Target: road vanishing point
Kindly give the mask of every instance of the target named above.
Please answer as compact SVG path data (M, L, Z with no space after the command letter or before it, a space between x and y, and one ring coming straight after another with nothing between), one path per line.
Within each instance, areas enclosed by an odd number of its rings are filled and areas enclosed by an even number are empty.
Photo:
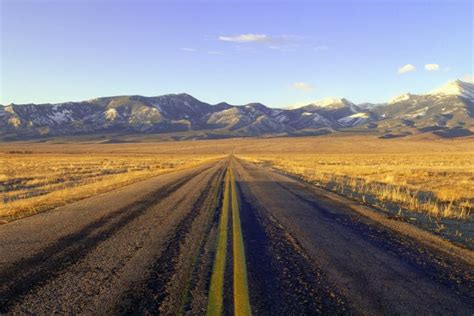
M166 174L0 226L0 314L75 314L268 315L361 314L372 315L470 315L474 314L474 273L472 252L447 243L406 223L364 213L354 202L270 169L231 156L205 163L199 166Z

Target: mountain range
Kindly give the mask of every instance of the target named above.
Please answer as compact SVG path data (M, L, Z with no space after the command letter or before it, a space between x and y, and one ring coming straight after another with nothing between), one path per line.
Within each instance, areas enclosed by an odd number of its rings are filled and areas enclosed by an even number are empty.
M177 135L175 139L190 138L213 138L255 136L282 136L317 135L335 133L364 133L375 134L382 138L389 138L428 133L443 137L458 137L474 135L474 83L457 80L431 92L418 95L407 93L381 104L362 103L356 104L344 98L330 98L297 108L279 109L271 108L259 103L252 103L244 105L231 105L225 102L213 105L201 101L188 94L172 94L154 97L128 96L103 97L81 102L70 102L55 104L13 104L0 106L0 138L6 140L58 136L114 134L115 135L171 133Z

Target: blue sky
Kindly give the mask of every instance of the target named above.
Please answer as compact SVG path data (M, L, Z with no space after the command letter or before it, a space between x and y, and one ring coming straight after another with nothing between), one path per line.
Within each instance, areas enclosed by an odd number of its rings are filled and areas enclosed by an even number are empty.
M224 101L235 104L259 102L276 107L309 102L328 97L345 97L355 102L380 102L407 91L418 93L430 90L450 80L473 75L473 1L407 1L221 1L131 1L93 0L80 1L0 0L1 19L0 66L0 104L76 101L102 96L136 94L149 96L185 92L209 103Z

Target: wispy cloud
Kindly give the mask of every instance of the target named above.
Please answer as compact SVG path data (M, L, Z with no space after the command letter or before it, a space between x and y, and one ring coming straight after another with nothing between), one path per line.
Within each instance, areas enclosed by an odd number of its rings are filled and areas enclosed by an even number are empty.
M193 48L184 47L179 49L182 51L189 52L194 52L197 50Z
M304 38L298 36L290 35L281 35L275 36L264 34L250 33L248 34L244 34L225 36L220 36L217 38L221 41L237 43L243 44L252 43L260 44L265 46L270 49L286 51L289 48L294 48L299 47Z
M314 90L314 88L311 84L304 82L296 82L292 84L292 88L306 92L310 92Z
M413 65L411 64L407 64L403 66L398 69L398 74L403 74L415 71L416 69L417 68Z
M265 34L239 34L241 35L225 36L219 36L218 39L222 41L241 43L255 42L260 43L269 42L272 38Z
M222 52L218 51L208 51L207 53L211 55L222 55Z
M425 64L424 68L426 69L424 70L431 71L438 71L440 68L441 67L437 64Z
M311 50L316 52L328 50L328 46L323 45L312 39L304 36L292 35L272 35L261 33L244 33L246 34L228 35L222 35L217 37L218 40L225 42L235 43L236 48L243 51L249 51L259 46L265 47L274 51L289 52L301 49Z

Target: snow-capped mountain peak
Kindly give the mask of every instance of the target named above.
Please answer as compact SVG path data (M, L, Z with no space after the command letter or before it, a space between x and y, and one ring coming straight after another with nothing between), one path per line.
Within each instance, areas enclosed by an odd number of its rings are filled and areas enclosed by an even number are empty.
M377 104L365 103L357 105L343 98L329 98L307 104L294 109L274 109L255 102L239 106L222 103L214 105L203 102L187 94L171 94L162 96L150 97L135 95L96 98L88 101L51 104L13 104L0 107L0 138L23 138L43 136L63 136L100 133L151 133L196 132L196 136L209 133L209 137L222 136L257 136L271 134L305 135L312 130L323 129L327 132L356 127L360 130L382 133L387 130L405 135L432 131L447 137L456 137L474 135L474 124L473 103L474 87L472 83L458 80L450 83L430 94L421 95L403 94L387 103Z
M345 106L353 105L353 103L345 98L329 97L327 98L326 98L314 101L301 102L290 105L285 108L291 110L307 107L314 107L327 108Z
M449 82L441 87L430 92L429 94L440 95L451 95L458 96L470 99L474 99L474 83L467 82L459 80Z
M413 95L409 93L404 93L389 100L388 104L393 104L399 102L405 101L409 99Z
M324 99L313 102L312 105L320 107L330 107L338 105L344 105L342 104L348 105L353 103L349 101L348 100L343 98L338 98L330 97Z

